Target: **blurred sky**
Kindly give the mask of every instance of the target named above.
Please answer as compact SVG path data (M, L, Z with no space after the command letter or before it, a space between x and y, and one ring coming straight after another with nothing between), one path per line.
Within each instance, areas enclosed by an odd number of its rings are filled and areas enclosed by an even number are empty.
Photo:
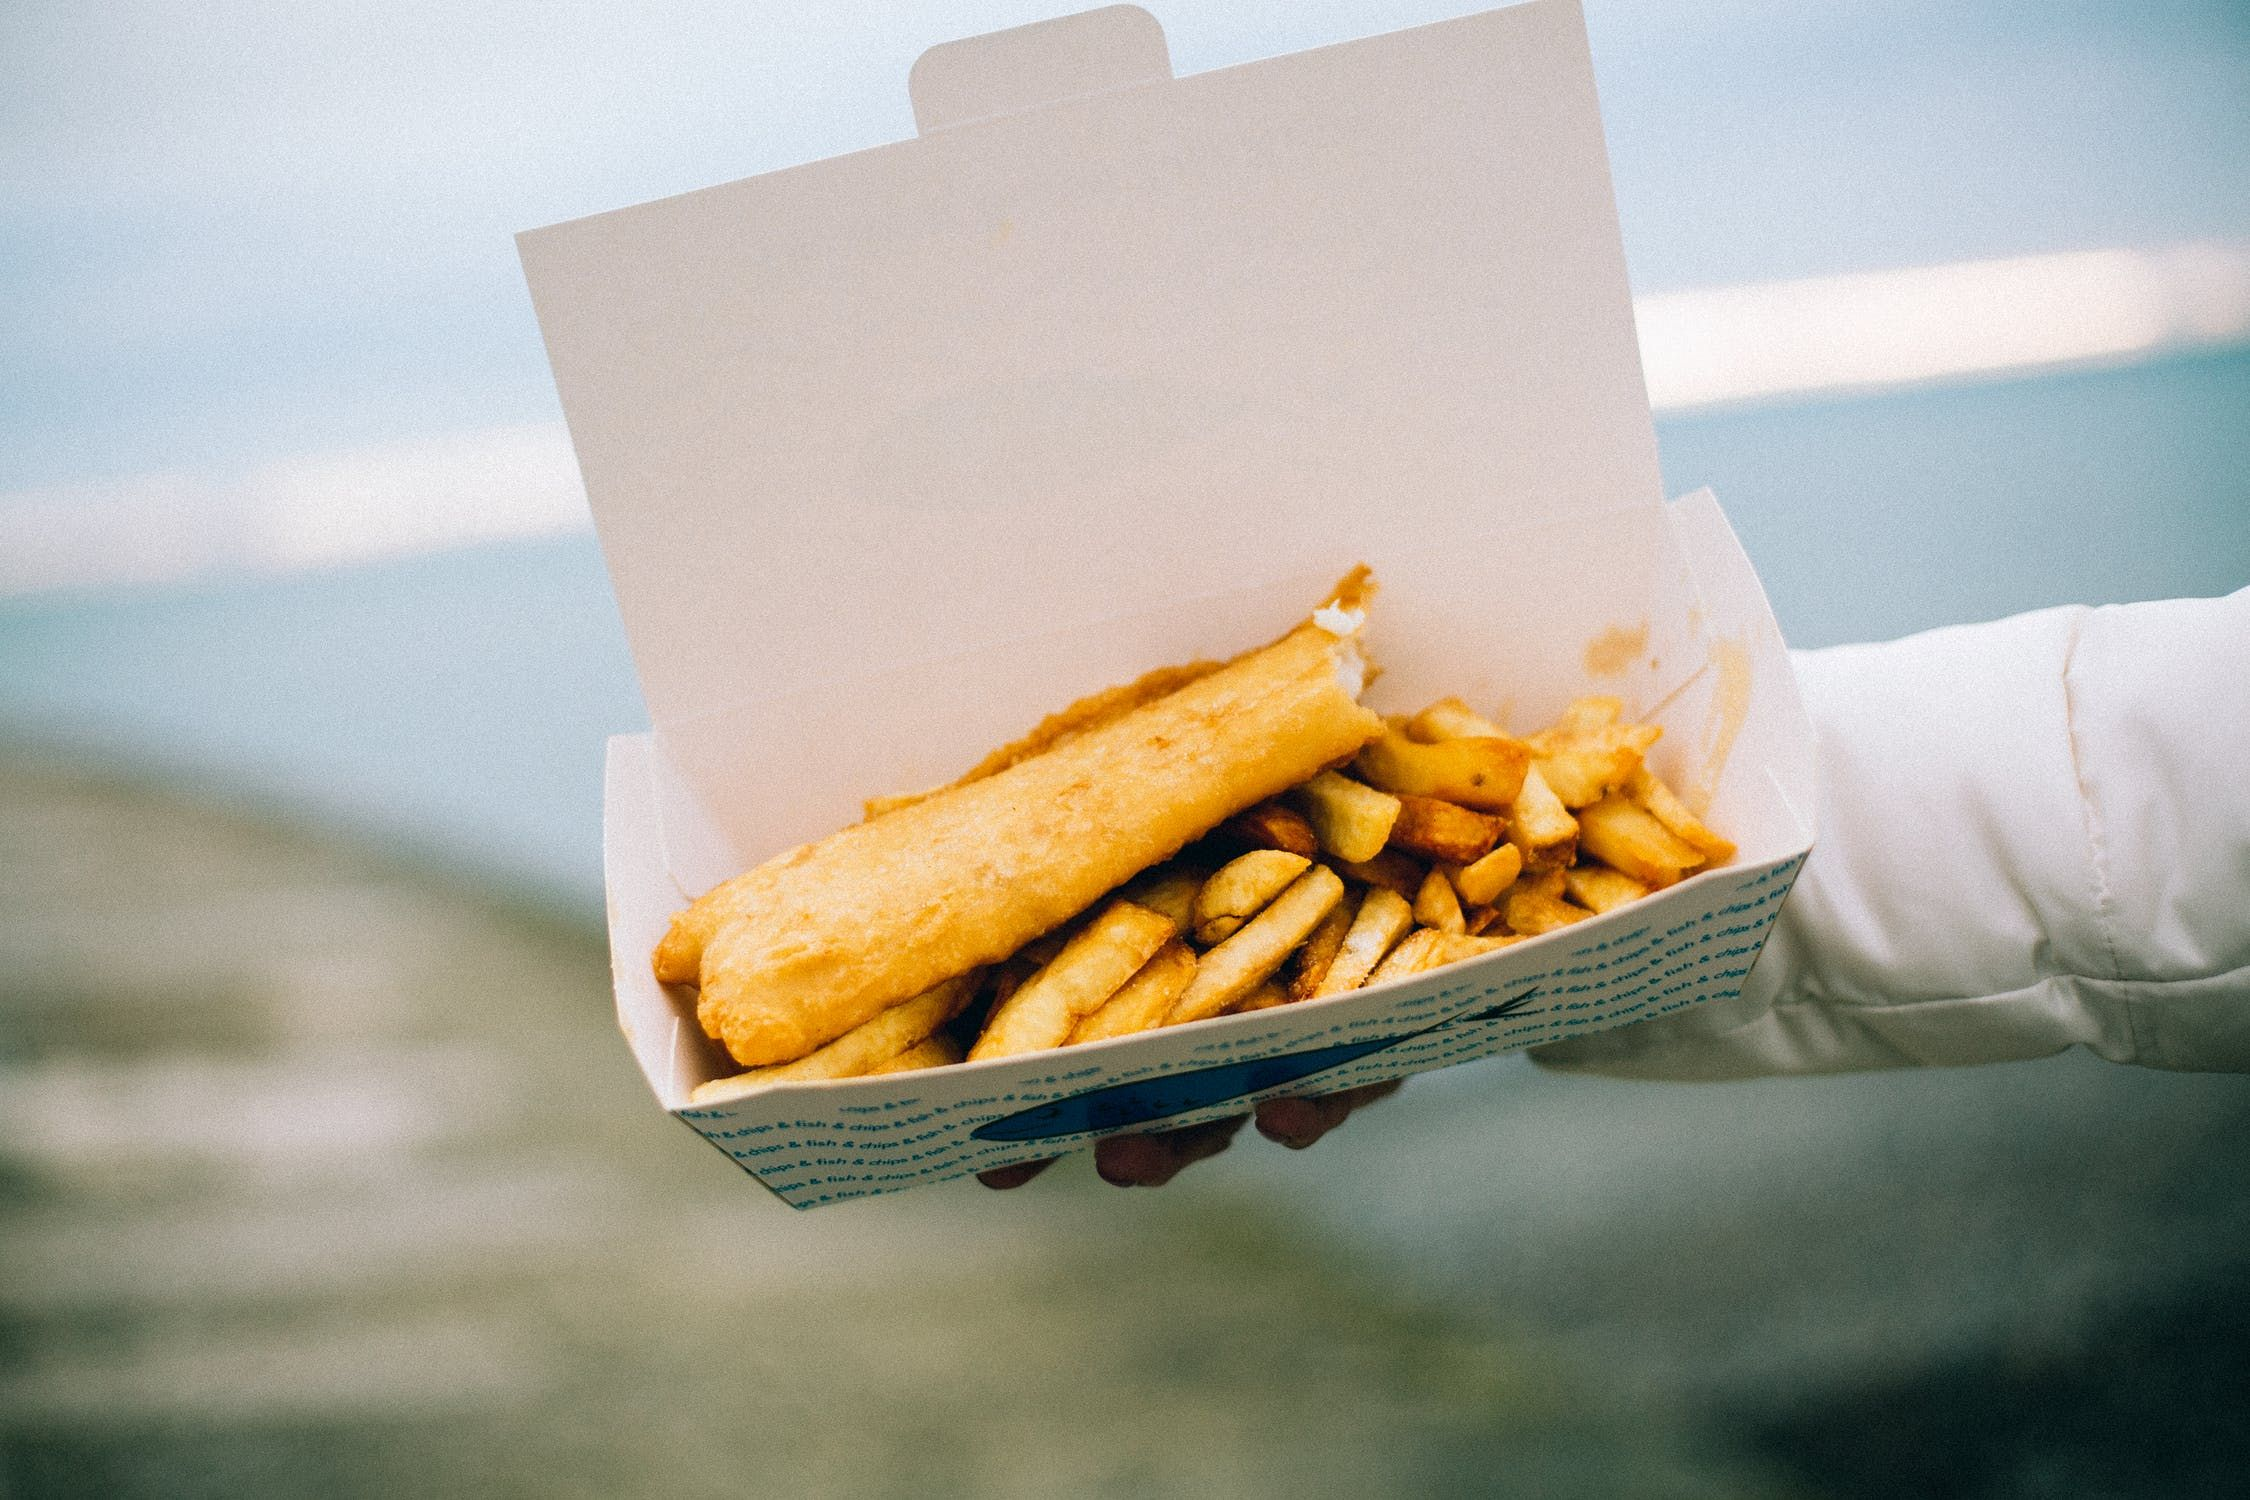
M644 721L592 541L511 237L517 230L911 135L905 74L927 45L1071 10L1051 0L875 5L396 3L360 6L14 0L0 14L0 732L244 789L415 840L591 902L600 737ZM1795 641L1816 645L2057 602L2228 590L2250 570L2250 8L2239 1L1589 0L1588 23L1644 339L1667 330L1670 390L1727 334L1844 311L1809 342L1846 364L1907 305L1930 340L2008 342L2147 302L2196 335L2044 378L1802 395L1713 410L1659 410L1668 484L1716 484ZM1463 2L1153 3L1183 74L1471 11ZM482 547L365 561L488 538Z
M927 45L1070 10L1052 0L895 4L426 0L334 7L280 1L15 0L0 12L0 423L0 492L164 472L224 469L290 455L553 416L553 398L510 239L515 230L912 135L904 76ZM1968 5L1932 0L1591 0L1589 18L1635 289L1648 291L2040 251L2250 235L2250 13L2236 0L1986 0ZM1457 0L1159 3L1178 73L1192 72L1475 10Z

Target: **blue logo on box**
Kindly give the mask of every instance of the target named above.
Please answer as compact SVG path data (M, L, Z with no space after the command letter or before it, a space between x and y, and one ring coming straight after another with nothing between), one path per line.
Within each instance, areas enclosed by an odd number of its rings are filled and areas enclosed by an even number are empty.
M1536 986L1500 1004L1469 1015L1448 1018L1420 1030L1367 1040L1337 1044L1284 1055L1222 1064L1101 1088L1033 1106L982 1124L970 1133L978 1140L1018 1142L1041 1141L1082 1134L1116 1132L1286 1085L1457 1024L1471 1024L1535 1014L1522 1008L1541 991Z

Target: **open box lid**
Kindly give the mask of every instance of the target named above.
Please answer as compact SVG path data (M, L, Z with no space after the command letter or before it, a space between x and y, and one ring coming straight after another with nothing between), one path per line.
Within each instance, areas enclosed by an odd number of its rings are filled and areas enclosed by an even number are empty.
M1574 0L1535 3L1176 80L1154 18L1124 5L931 49L912 72L919 138L522 234L519 245L646 698L661 738L727 706L803 693L845 665L944 658L1305 568L1339 571L1371 531L1443 537L1467 514L1517 508L1542 518L1660 501L1661 485L1582 17Z

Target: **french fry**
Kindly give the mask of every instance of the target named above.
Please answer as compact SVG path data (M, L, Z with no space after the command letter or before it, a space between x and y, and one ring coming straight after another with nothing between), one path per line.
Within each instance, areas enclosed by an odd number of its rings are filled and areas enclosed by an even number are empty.
M1713 831L1689 810L1668 785L1644 764L1625 783L1625 793L1646 809L1673 834L1700 852L1709 864L1722 864L1732 859L1737 852L1734 844Z
M1108 999L1176 933L1169 918L1127 900L1116 899L1065 944L1060 952L1002 1003L996 1005L969 1055L973 1062L1063 1045L1079 1022Z
M1543 766L1536 763L1525 773L1508 830L1509 841L1520 853L1524 867L1536 869L1568 867L1575 855L1580 830L1576 821L1545 779Z
M1394 947L1368 978L1367 983L1371 985L1416 974L1430 966L1436 957L1439 944L1446 935L1426 927L1415 929Z
M1461 900L1471 906L1489 906L1520 874L1524 865L1523 853L1512 842L1500 844L1484 857L1466 865L1447 866L1447 872Z
M803 1057L787 1063L768 1066L702 1084L691 1092L691 1104L704 1105L725 1102L771 1084L862 1076L880 1070L879 1066L923 1042L962 1009L974 994L982 976L979 970L944 982L881 1013Z
M1479 936L1449 933L1440 935L1424 968L1434 968L1481 956L1524 940L1520 935Z
M1332 965L1356 916L1360 902L1349 894L1333 908L1296 951L1290 962L1289 996L1294 1000L1311 998Z
M1401 811L1397 799L1332 771L1323 771L1293 790L1290 802L1307 818L1323 850L1341 860L1359 862L1373 859L1383 848Z
M1579 811L1581 845L1586 853L1655 889L1670 886L1705 859L1702 853L1670 831L1645 808L1622 795L1613 794Z
M1425 744L1410 739L1393 723L1360 751L1352 765L1366 782L1384 791L1433 797L1484 811L1503 811L1516 796L1532 754L1525 742L1508 737L1461 738Z
M1496 900L1502 922L1512 930L1514 925L1506 920L1511 906L1527 897L1539 898L1525 906L1526 913L1543 912L1548 902L1561 902L1566 894L1565 871L1551 868L1539 870L1526 869Z
M1572 700L1545 733L1565 739L1585 737L1617 723L1622 716L1624 705L1622 699L1613 695L1588 695Z
M1388 889L1411 900L1420 888L1425 872L1421 864L1398 851L1386 849L1366 862L1335 860L1331 864L1346 878L1367 886Z
M1310 859L1319 852L1319 843L1313 827L1304 817L1278 801L1269 800L1260 803L1222 824L1216 832L1253 848L1282 850Z
M1123 898L1166 917L1172 922L1176 931L1184 932L1192 925L1195 899L1207 877L1206 871L1175 861L1158 866L1129 884L1119 892Z
M1076 1026L1068 1040L1072 1045L1148 1030L1164 1024L1171 1007L1193 979L1198 965L1194 953L1185 942L1175 938L1166 944L1108 1000Z
M1552 899L1562 899L1566 892L1565 872L1559 869L1527 870L1500 896L1501 903L1514 896L1527 892L1535 892Z
M1537 767L1564 804L1572 809L1588 805L1621 786L1640 768L1645 753L1663 733L1659 725L1618 723L1622 703L1611 696L1576 699L1554 726L1528 738Z
M1289 996L1279 985L1269 981L1252 990L1248 995L1228 1009L1227 1014L1241 1014L1259 1010L1279 1007L1289 1003Z
M944 1034L934 1034L895 1057L868 1070L869 1075L884 1074L958 1064L964 1059L960 1046Z
M1536 890L1525 890L1509 896L1503 906L1506 923L1519 936L1533 936L1591 918L1593 913Z
M1332 964L1313 991L1316 998L1358 989L1413 924L1411 905L1406 898L1386 887L1371 888L1362 902Z
M1202 955L1194 980L1174 1004L1168 1022L1174 1024L1208 1018L1227 1009L1269 978L1344 896L1342 879L1324 865L1314 865L1232 936Z
M1506 732L1493 722L1471 709L1459 697L1448 697L1434 702L1406 721L1402 731L1411 739L1426 743L1458 738L1507 738Z
M1507 830L1505 819L1443 800L1412 794L1399 795L1401 812L1391 831L1389 845L1433 859L1459 864L1471 863L1489 853Z
M1565 872L1565 887L1572 900L1599 915L1650 893L1647 885L1619 871L1601 864L1584 864Z
M1413 918L1421 925L1451 934L1465 933L1465 923L1460 905L1451 882L1440 870L1432 869L1427 874L1417 894L1412 907Z
M1244 854L1224 865L1203 884L1194 902L1194 933L1197 943L1210 947L1232 935L1306 870L1311 861L1304 856L1270 848Z
M1466 934L1472 936L1483 936L1493 927L1502 923L1504 914L1500 907L1492 904L1465 909Z

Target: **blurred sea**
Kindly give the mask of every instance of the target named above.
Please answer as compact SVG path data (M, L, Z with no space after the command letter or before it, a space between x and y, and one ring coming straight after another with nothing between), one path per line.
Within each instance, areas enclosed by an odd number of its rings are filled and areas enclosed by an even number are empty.
M107 597L0 602L0 741L88 751L104 761L313 814L590 913L598 908L599 766L603 736L646 724L596 544L581 538L503 544L327 573L209 584ZM1871 639L2057 604L2222 593L2250 584L2250 351L2104 372L1676 418L1658 427L1671 492L1713 486L1759 568L1787 637L1801 647Z

